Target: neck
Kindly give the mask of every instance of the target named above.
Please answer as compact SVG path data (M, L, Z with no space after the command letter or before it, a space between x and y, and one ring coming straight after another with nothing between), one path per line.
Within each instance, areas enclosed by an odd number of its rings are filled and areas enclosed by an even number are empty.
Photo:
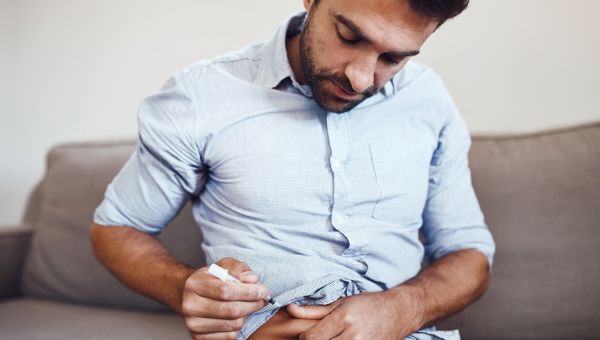
M296 80L299 84L303 85L307 84L304 72L302 66L300 55L300 33L287 40L286 45L287 54L289 63L292 69L292 71Z

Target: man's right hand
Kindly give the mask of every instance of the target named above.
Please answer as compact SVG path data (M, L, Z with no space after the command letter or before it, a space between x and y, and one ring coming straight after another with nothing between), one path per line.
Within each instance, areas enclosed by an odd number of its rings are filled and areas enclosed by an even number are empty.
M208 273L208 267L203 267L197 270L186 280L183 293L182 313L185 319L186 325L193 339L197 340L204 339L235 339L238 332L244 324L248 315L262 308L266 305L265 299L269 294L266 287L258 283L258 276L244 263L231 258L223 258L215 263L229 271L229 274L239 279L241 283L223 281Z

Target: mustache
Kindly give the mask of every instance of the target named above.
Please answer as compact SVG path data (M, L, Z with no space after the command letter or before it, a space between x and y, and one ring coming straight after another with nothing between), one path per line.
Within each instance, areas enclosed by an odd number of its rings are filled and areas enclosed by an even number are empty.
M374 95L377 91L374 85L372 85L361 93L356 92L353 88L349 79L345 76L331 73L333 74L327 74L317 75L317 80L329 80L335 82L338 86L342 87L345 91L351 94L361 94L367 97Z

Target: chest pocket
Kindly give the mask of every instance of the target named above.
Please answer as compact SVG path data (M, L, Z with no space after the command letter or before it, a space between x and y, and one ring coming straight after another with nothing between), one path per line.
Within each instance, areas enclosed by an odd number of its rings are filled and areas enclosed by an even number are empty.
M394 150L378 145L371 145L370 148L377 184L379 188L380 195L373 208L372 217L380 220L418 228L421 223L421 217L427 196L429 172L429 165L431 154L425 150L416 150L408 148L400 148Z

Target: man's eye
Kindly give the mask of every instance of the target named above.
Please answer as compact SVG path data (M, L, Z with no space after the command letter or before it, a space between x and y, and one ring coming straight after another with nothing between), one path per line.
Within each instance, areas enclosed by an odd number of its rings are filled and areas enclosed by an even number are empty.
M382 61L386 64L394 66L399 64L403 61L404 57L395 57L387 55L383 55L382 57Z
M347 38L343 36L343 35L338 32L337 33L338 37L341 42L348 45L353 45L359 42L361 40L354 38Z

